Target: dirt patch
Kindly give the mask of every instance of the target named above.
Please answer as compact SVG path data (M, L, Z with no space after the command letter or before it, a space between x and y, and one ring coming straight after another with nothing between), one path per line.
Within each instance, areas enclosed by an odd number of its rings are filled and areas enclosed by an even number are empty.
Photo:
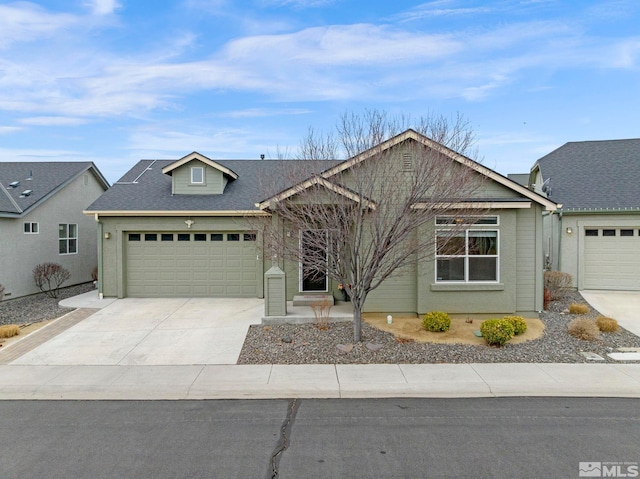
M51 319L43 321L20 325L20 330L19 334L10 338L4 338L0 339L0 347L4 348L10 344L18 341L24 338L31 333L45 326L56 319Z
M483 321L475 319L472 323L467 323L467 318L451 318L451 328L445 332L430 332L425 330L422 325L422 319L412 315L393 315L393 324L387 324L387 314L366 313L362 316L365 322L378 329L391 333L397 338L412 340L416 342L427 343L454 344L485 345L486 341L482 337L478 337L473 333L480 330L480 326ZM542 336L545 327L543 322L536 318L525 318L527 325L527 332L512 338L508 343L515 344L536 339Z

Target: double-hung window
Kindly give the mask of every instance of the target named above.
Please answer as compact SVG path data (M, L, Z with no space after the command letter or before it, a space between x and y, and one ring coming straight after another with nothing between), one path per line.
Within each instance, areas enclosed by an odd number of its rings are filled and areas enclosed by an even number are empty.
M455 228L446 228L446 225L457 224L462 220L455 218L453 223L446 217L438 217L436 221L436 282L497 282L499 278L499 230L489 228L485 225L498 224L498 217L485 217L468 221L470 226L459 226Z
M78 239L78 229L77 224L59 224L59 254L76 254L78 251L78 247L77 243Z

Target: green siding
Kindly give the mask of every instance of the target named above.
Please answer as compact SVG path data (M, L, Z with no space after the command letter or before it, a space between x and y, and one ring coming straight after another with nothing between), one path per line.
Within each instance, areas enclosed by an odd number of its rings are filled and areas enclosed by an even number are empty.
M536 299L538 275L537 259L538 253L537 249L540 243L539 232L537 228L537 217L542 215L539 208L534 205L531 209L519 210L517 214L516 245L517 243L516 268L517 285L516 296L516 311L536 311Z
M417 307L416 265L411 265L386 280L376 289L369 294L366 300L364 308L364 312L415 312Z
M175 169L172 173L173 191L174 194L190 194L197 195L222 194L226 183L224 176L222 172L196 159L195 159ZM198 167L200 166L204 168L204 184L191 184L191 167Z

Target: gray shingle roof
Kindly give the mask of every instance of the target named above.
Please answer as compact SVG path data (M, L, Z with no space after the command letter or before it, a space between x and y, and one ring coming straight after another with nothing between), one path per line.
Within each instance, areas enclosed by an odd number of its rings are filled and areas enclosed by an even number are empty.
M108 190L86 209L88 211L105 212L114 211L260 211L254 204L294 184L290 178L282 174L307 165L317 171L338 164L338 161L314 162L303 160L219 160L214 160L238 174L238 178L228 183L222 195L171 195L172 177L162 173L162 169L178 160L141 160ZM305 178L312 172L305 168Z
M578 209L640 209L640 139L624 139L617 140L569 142L537 161L544 181L548 180L548 195L551 200L562 203L565 210Z
M107 188L108 184L102 175L92 162L0 162L0 206L0 216L22 216L52 195L61 188L86 171L92 169L99 181ZM18 186L14 188L9 186L14 182L19 182ZM31 190L30 195L22 195L27 190Z

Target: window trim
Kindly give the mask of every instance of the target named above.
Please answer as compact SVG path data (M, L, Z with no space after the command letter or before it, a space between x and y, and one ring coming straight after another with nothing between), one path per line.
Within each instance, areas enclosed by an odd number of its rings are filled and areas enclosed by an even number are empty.
M204 185L205 183L205 168L202 166L192 166L190 169L190 180L191 184L196 185ZM201 171L201 181L195 181L194 178L194 173L197 169Z
M58 249L59 255L63 255L78 254L78 247L79 231L77 223L60 223L58 227L58 244L59 248ZM66 226L66 236L60 236L62 226ZM75 251L71 251L70 245L72 240L75 240ZM62 242L66 245L65 252L60 252L60 247L63 243ZM75 226L75 236L71 236L71 226Z
M434 223L437 228L443 229L452 224L471 227L494 227L500 226L499 215L466 215L462 216L450 215L439 215L435 217ZM464 218L470 218L484 220L487 221L483 223L471 222L464 222ZM454 222L443 222L448 219Z
M23 230L23 234L39 234L39 223L37 222L24 222ZM27 230L27 225L29 230L28 232ZM35 229L34 227L35 224Z
M437 236L439 232L451 232L456 230L441 228L435 230L436 239L434 246L435 251L434 260L434 281L436 285L448 284L452 285L483 284L496 284L500 283L500 248L501 242L499 229L494 227L486 228L478 228L470 227L459 230L460 233L464 233L465 243L465 250L464 254L450 255L439 255L437 249ZM470 255L468 250L469 248L469 232L496 232L496 255ZM469 258L495 258L496 262L495 266L496 272L494 280L470 280ZM457 258L463 258L464 262L464 280L446 280L438 279L438 261L444 259L454 259Z

